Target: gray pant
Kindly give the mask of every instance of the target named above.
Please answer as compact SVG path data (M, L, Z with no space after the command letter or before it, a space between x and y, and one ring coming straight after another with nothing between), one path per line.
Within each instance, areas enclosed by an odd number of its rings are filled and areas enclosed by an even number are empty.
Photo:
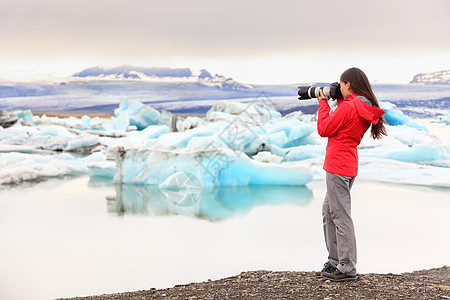
M351 215L351 199L350 190L356 177L348 177L326 172L326 178L327 192L322 206L323 226L326 245L329 254L328 258L332 265L338 268L342 273L350 275L356 275L356 266L357 258L356 241L354 227Z

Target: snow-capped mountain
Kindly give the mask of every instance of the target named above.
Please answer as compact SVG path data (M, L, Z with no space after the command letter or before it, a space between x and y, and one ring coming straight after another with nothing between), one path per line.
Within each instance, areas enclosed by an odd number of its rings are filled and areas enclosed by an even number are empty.
M191 77L192 73L190 69L186 68L159 68L155 67L149 68L124 65L122 66L111 68L94 67L83 70L80 72L73 74L73 77L93 79L147 79L151 78L172 77L178 78L187 77Z
M415 75L413 79L410 83L425 84L442 84L447 85L445 84L450 84L450 70L443 70L445 71L441 71L430 73L424 73Z
M238 90L253 89L253 85L245 84L237 82L231 78L228 78L224 76L216 74L215 75L214 77L207 71L204 69L202 69L200 75L198 76L198 80L201 84L227 90Z
M239 83L231 78L216 74L212 77L211 73L204 69L200 70L200 74L196 75L188 68L163 68L153 67L149 68L124 65L119 67L110 68L94 67L83 70L80 72L73 74L73 77L78 78L84 78L88 80L102 79L103 80L133 80L165 82L197 82L200 84L225 90L239 90L252 89L253 86L246 84Z

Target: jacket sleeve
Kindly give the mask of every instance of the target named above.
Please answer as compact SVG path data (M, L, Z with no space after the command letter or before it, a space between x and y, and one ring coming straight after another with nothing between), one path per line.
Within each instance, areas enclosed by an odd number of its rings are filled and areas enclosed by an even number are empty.
M347 116L348 110L349 105L343 103L337 107L331 115L329 114L330 110L330 106L329 106L327 101L322 100L319 102L318 119L317 123L318 131L319 135L323 137L330 137L336 134L339 129L344 125L347 120Z

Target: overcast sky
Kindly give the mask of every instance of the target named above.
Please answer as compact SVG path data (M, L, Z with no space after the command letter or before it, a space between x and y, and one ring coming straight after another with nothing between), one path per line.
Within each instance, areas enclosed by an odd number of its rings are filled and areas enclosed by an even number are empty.
M357 66L363 69L372 81L387 82L409 82L414 74L450 69L450 0L409 1L405 0L342 0L338 1L318 0L305 1L293 0L262 1L250 0L233 0L223 1L203 0L177 1L129 0L125 1L103 0L0 0L0 77L4 79L23 76L39 75L44 78L50 74L56 76L72 73L91 66L115 66L126 64L145 66L189 67L195 72L202 68L249 83L267 82L282 83L335 80L348 67Z

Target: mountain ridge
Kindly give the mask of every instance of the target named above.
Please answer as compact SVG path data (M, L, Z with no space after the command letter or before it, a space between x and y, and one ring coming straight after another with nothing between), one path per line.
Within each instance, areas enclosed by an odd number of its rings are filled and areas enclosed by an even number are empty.
M110 68L105 68L97 66L85 69L72 75L75 78L84 78L90 80L96 79L117 80L167 81L172 81L176 82L183 81L191 81L201 83L199 84L226 90L240 90L253 89L253 85L237 82L230 77L226 77L222 75L216 74L212 77L211 73L204 69L200 70L200 74L196 75L188 68L147 67L142 67L127 65Z
M408 82L411 84L416 84L437 85L449 85L450 83L450 70L442 70L444 71L440 71L429 73L421 73L414 76L412 81Z

